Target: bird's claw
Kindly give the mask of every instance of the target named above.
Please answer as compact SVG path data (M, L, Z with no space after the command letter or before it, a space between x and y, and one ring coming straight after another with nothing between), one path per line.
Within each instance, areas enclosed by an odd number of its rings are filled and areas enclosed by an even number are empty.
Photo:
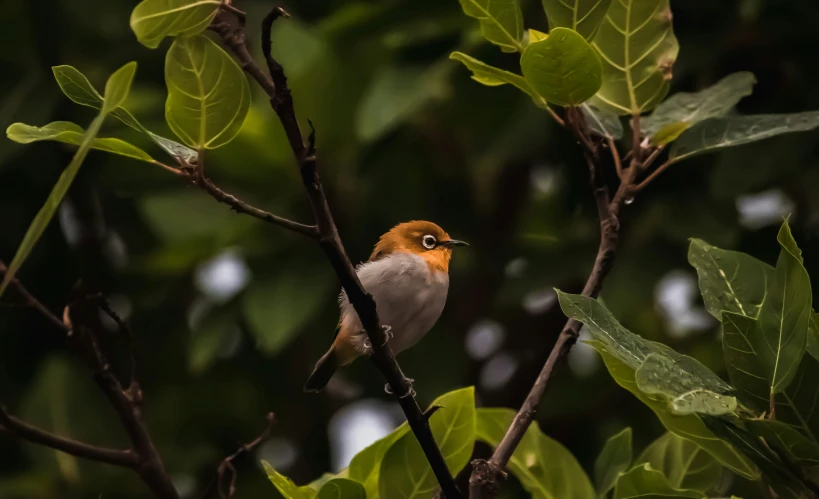
M385 336L385 340L382 346L385 346L394 336L391 326L387 325L382 325L382 332L383 330Z
M415 380L411 378L405 378L405 382L407 383L408 387L407 392L403 395L398 398L415 397L416 393L412 385ZM395 395L389 383L387 383L384 388L385 392L390 395Z

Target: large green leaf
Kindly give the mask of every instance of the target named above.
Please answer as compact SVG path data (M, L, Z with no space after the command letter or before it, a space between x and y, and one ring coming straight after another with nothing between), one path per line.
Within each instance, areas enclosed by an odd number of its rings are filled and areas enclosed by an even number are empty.
M731 147L761 140L787 133L813 130L819 126L819 110L792 114L734 116L709 119L701 122L687 130L677 139L671 149L669 157L674 162L696 155L727 147Z
M814 312L811 318L811 322L809 328L806 349L808 353L818 360L819 360L819 313Z
M569 317L586 324L594 339L603 344L610 352L636 371L645 363L648 357L653 355L653 364L661 364L663 368L662 375L648 370L642 382L654 381L647 394L662 394L670 399L694 390L705 390L721 394L728 393L732 388L709 369L694 358L680 354L663 344L647 340L623 327L599 301L585 296L568 294L558 290L557 292L562 311ZM648 378L668 377L664 380L653 380Z
M736 399L731 396L721 394L704 387L705 385L696 375L694 371L686 369L682 363L672 359L667 355L656 353L650 353L635 372L635 380L639 389L649 395L663 395L671 399L669 407L672 413L679 415L698 413L716 416L731 413L736 409Z
M266 461L262 461L265 472L271 482L285 499L315 499L317 494L316 490L308 486L297 486L287 477L279 473Z
M218 11L221 0L144 0L133 9L130 20L130 25L140 43L150 48L156 48L166 36L191 36L202 32L208 27Z
M721 485L723 476L723 468L717 461L700 447L692 442L668 431L649 445L637 459L635 463L648 463L655 469L661 471L667 479L670 486L676 489L691 489L703 492L712 492Z
M521 69L525 79L546 101L565 106L576 106L589 99L601 88L603 68L600 59L588 42L576 32L567 28L554 28L544 40L528 44L520 60Z
M530 96L537 106L545 109L547 106L547 101L537 93L535 89L521 76L486 64L466 54L459 52L454 52L450 55L450 59L459 61L473 73L472 79L487 86L498 86L506 84L511 84Z
M751 433L766 440L769 445L783 450L788 455L806 465L814 466L819 465L819 444L815 441L810 439L791 426L781 421L766 419L751 419L745 421L746 426Z
M318 492L317 499L366 499L366 493L364 488L361 483L345 478L334 478L325 483Z
M671 486L661 471L654 469L648 462L635 467L620 477L617 482L614 494L614 499L650 498L655 499L666 497L677 497L705 499L705 495L697 490L687 489L678 489Z
M65 95L74 102L98 110L102 108L103 100L101 96L82 73L70 66L53 66L52 71L58 84ZM197 152L175 141L160 136L149 131L126 109L121 106L111 112L112 115L130 127L149 136L152 140L170 155L187 163L196 162Z
M586 39L591 39L596 33L608 10L612 0L541 0L548 19L550 28L561 27L569 28L579 33Z
M586 124L591 132L600 136L617 140L623 137L623 127L618 115L596 107L588 103L585 103L580 106L585 118Z
M688 261L697 270L700 289L707 311L717 319L721 319L722 310L756 318L772 284L775 270L769 265L743 253L725 250L710 245L699 239L692 239L689 247Z
M751 339L756 328L756 321L752 318L736 313L725 311L722 316L723 350L727 370L730 378L735 387L739 390L739 394L744 403L760 411L767 410L769 403L770 386L767 380L766 374Z
M70 122L57 121L40 127L31 126L21 123L15 123L9 126L6 132L8 138L16 142L24 144L40 141L51 140L73 145L81 145L85 131L80 126ZM156 162L146 152L131 144L116 138L94 138L90 144L90 148L124 156L151 163Z
M597 497L588 477L573 455L561 444L544 434L535 422L529 427L509 461L508 468L521 483L525 490L532 494L532 499L589 499ZM515 411L504 408L480 408L478 412L478 431L477 438L494 447L499 444L515 417Z
M353 457L348 468L349 479L350 478L364 484L368 499L377 499L379 491L378 487L380 472L380 468L385 454L391 445L408 433L411 430L405 421L404 423L394 430L388 435L377 441L361 451Z
M705 424L701 416L694 414L681 416L673 415L668 408L667 400L663 397L648 395L638 389L634 376L634 369L614 354L608 350L607 346L598 341L592 341L588 343L595 348L601 355L611 375L618 384L630 392L651 409L669 431L696 444L727 468L748 479L755 480L759 478L759 472L753 462L729 443L718 438Z
M671 78L671 69L678 53L679 47L672 29L672 16L668 0L619 0L612 3L593 41L603 61L603 85L592 102L599 107L620 114L634 115L653 109L666 96Z
M466 466L471 456L476 434L476 415L474 393L474 386L447 393L431 403L443 407L429 418L432 433L450 472L454 475ZM414 434L408 432L392 444L386 452L380 467L378 487L381 499L428 499L438 487L438 483Z
M210 39L202 35L191 37L177 38L168 51L165 62L165 77L168 90L166 105L166 119L170 127L185 144L197 150L217 148L231 141L240 130L249 109L250 97L249 85L242 70L230 55Z
M105 104L106 96L103 100L103 109L93 121L82 137L77 150L68 166L59 177L43 207L38 212L28 229L21 243L0 284L0 296L1 296L44 232L72 183L90 149L92 143L99 131L106 116L111 108ZM127 97L135 69L135 62L127 64L112 74L109 78L106 88L111 90L113 99L118 102Z
M657 106L651 115L641 120L641 127L644 134L652 137L665 128L677 124L685 124L682 130L708 118L724 116L733 109L742 98L751 94L756 81L754 75L749 72L738 72L725 77L715 84L699 92L691 93L681 92L673 95Z
M607 497L609 491L613 488L618 477L630 467L632 462L632 432L631 428L626 428L608 439L605 445L595 461L594 468L594 480L596 485L598 497L601 498Z
M503 51L508 52L523 51L524 47L522 42L523 34L523 20L521 10L516 0L459 0L465 14L479 20L482 34L487 40L501 47Z
M320 297L325 296L335 282L330 274L321 268L312 268L308 269L288 267L279 274L267 279L254 280L244 294L242 308L249 327L260 349L269 354L276 354L283 348L314 318L324 305Z
M807 332L812 312L812 295L809 277L802 262L801 252L793 238L787 220L780 229L777 239L781 248L769 297L764 301L760 309L757 322L758 332L751 338L756 350L767 369L768 379L771 383L771 393L778 393L783 391L795 376L806 349Z
M754 320L737 314L725 312L723 316L723 342L726 364L731 379L737 387L744 402L760 412L769 410L771 387L762 359L758 355L752 338L759 331ZM794 379L784 392L775 394L775 415L778 420L789 425L813 441L818 443L819 427L819 362L811 356L804 356Z

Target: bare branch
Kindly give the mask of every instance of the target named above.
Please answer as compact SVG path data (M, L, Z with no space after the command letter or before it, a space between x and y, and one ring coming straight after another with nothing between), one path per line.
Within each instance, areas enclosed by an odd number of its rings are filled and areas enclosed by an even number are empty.
M267 424L261 434L253 440L240 446L234 453L228 456L220 462L217 468L217 475L201 495L199 499L207 499L218 492L220 499L232 499L235 494L236 488L235 484L237 476L236 470L233 465L233 461L241 455L252 451L262 443L266 441L270 438L275 418L275 414L271 412L266 415ZM226 476L228 481L227 487L223 486Z
M488 461L482 460L473 460L473 470L470 480L470 499L487 499L496 497L506 476L504 470L513 454L535 417L553 371L558 362L566 355L577 340L581 324L570 318L565 324L548 358L525 400L503 438ZM597 254L593 267L582 292L584 296L597 297L605 278L612 267L619 241L620 230L619 213L631 191L632 184L640 170L636 167L632 156L632 166L624 171L620 185L611 201L605 181L598 145L580 139L584 134L585 125L579 112L567 113L568 128L573 131L584 148L583 152L589 169L590 181L597 208L600 226L600 240ZM634 141L639 148L639 140Z
M132 449L124 450L110 449L87 444L71 439L61 437L27 424L8 414L5 408L0 407L0 430L4 430L4 434L61 451L76 457L107 463L112 465L135 469L140 462Z
M13 278L10 283L10 287L14 288L24 298L26 305L36 310L47 319L60 329L67 331L68 327L54 314L30 293L25 287L17 278ZM0 275L6 275L7 267L1 259L0 262Z
M655 178L661 174L669 167L674 163L670 160L668 160L661 165L637 185L631 186L630 193L635 193L640 191L653 181Z
M431 432L427 419L415 400L414 393L396 361L393 353L385 338L372 296L364 290L340 239L318 172L313 132L306 145L297 119L291 94L283 68L272 55L270 35L273 22L282 17L287 17L287 13L280 7L274 7L262 22L262 50L268 69L269 77L263 73L252 57L247 47L243 18L225 8L218 13L211 27L234 53L247 73L260 84L270 99L271 106L280 120L297 163L315 218L319 244L333 267L373 346L372 360L386 378L406 416L408 423L419 442L442 489L448 498L455 499L462 497L457 488Z

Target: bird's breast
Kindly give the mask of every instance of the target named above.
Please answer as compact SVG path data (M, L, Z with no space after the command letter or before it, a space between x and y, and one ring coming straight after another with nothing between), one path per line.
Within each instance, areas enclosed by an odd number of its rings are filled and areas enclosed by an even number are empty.
M411 346L427 333L439 318L446 302L449 280L447 273L433 270L422 257L409 253L395 253L381 259L363 264L356 270L364 288L374 297L381 323L391 327L394 337L391 343L396 353ZM341 298L342 318L342 326L345 322L356 321L355 326L361 327L358 318L343 293Z

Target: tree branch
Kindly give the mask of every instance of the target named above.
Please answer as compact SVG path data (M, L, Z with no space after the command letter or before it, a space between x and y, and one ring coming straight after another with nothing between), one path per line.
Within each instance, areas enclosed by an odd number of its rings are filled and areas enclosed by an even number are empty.
M30 293L25 287L17 278L13 278L10 283L10 287L14 288L24 298L26 305L36 310L47 319L60 329L67 332L68 327L54 314ZM0 276L4 276L7 271L7 267L1 259L0 261Z
M234 453L228 456L220 462L217 468L217 474L206 489L199 497L202 499L207 499L217 493L221 499L230 499L234 497L236 489L235 483L236 483L237 474L232 462L241 455L252 451L262 443L266 441L270 438L275 418L275 414L271 412L266 415L267 423L265 428L259 436L253 440L240 446ZM230 475L226 492L223 483L226 476Z
M633 165L623 172L623 177L614 197L610 199L599 154L599 146L580 139L585 136L586 127L581 113L569 108L567 114L567 123L570 129L584 146L584 157L589 168L590 180L597 208L600 226L600 242L593 267L582 291L583 296L597 297L604 280L612 267L619 241L620 228L619 212L630 193L630 188L640 170ZM577 340L581 324L570 318L564 325L550 354L523 404L489 461L473 460L473 470L470 480L470 499L495 498L506 475L504 470L518 445L534 419L555 366L570 350ZM639 148L639 140L635 140Z
M112 465L135 469L139 462L137 457L133 450L116 450L90 445L71 439L61 437L27 424L8 414L5 408L0 407L0 430L4 430L8 435L61 451L76 457L107 463Z
M179 495L166 471L142 417L142 391L138 381L134 378L125 390L114 374L107 358L99 344L97 336L102 330L99 313L101 300L98 293L87 294L81 284L72 291L73 298L66 310L72 327L67 337L69 345L94 373L94 379L118 415L121 423L131 442L138 461L134 469L158 499L178 499Z
M271 106L280 120L295 158L315 217L319 244L333 267L368 336L373 347L372 360L387 380L397 398L411 428L419 442L446 497L456 499L461 497L431 432L427 419L417 403L410 385L397 363L380 324L375 302L371 295L364 290L340 239L317 169L314 131L309 135L306 145L297 119L291 94L283 68L272 55L270 36L272 24L277 19L288 15L281 7L274 7L264 19L262 25L262 49L270 77L264 74L253 59L247 47L244 26L244 16L229 9L223 9L217 15L211 27L234 53L247 73L260 84L270 99Z

